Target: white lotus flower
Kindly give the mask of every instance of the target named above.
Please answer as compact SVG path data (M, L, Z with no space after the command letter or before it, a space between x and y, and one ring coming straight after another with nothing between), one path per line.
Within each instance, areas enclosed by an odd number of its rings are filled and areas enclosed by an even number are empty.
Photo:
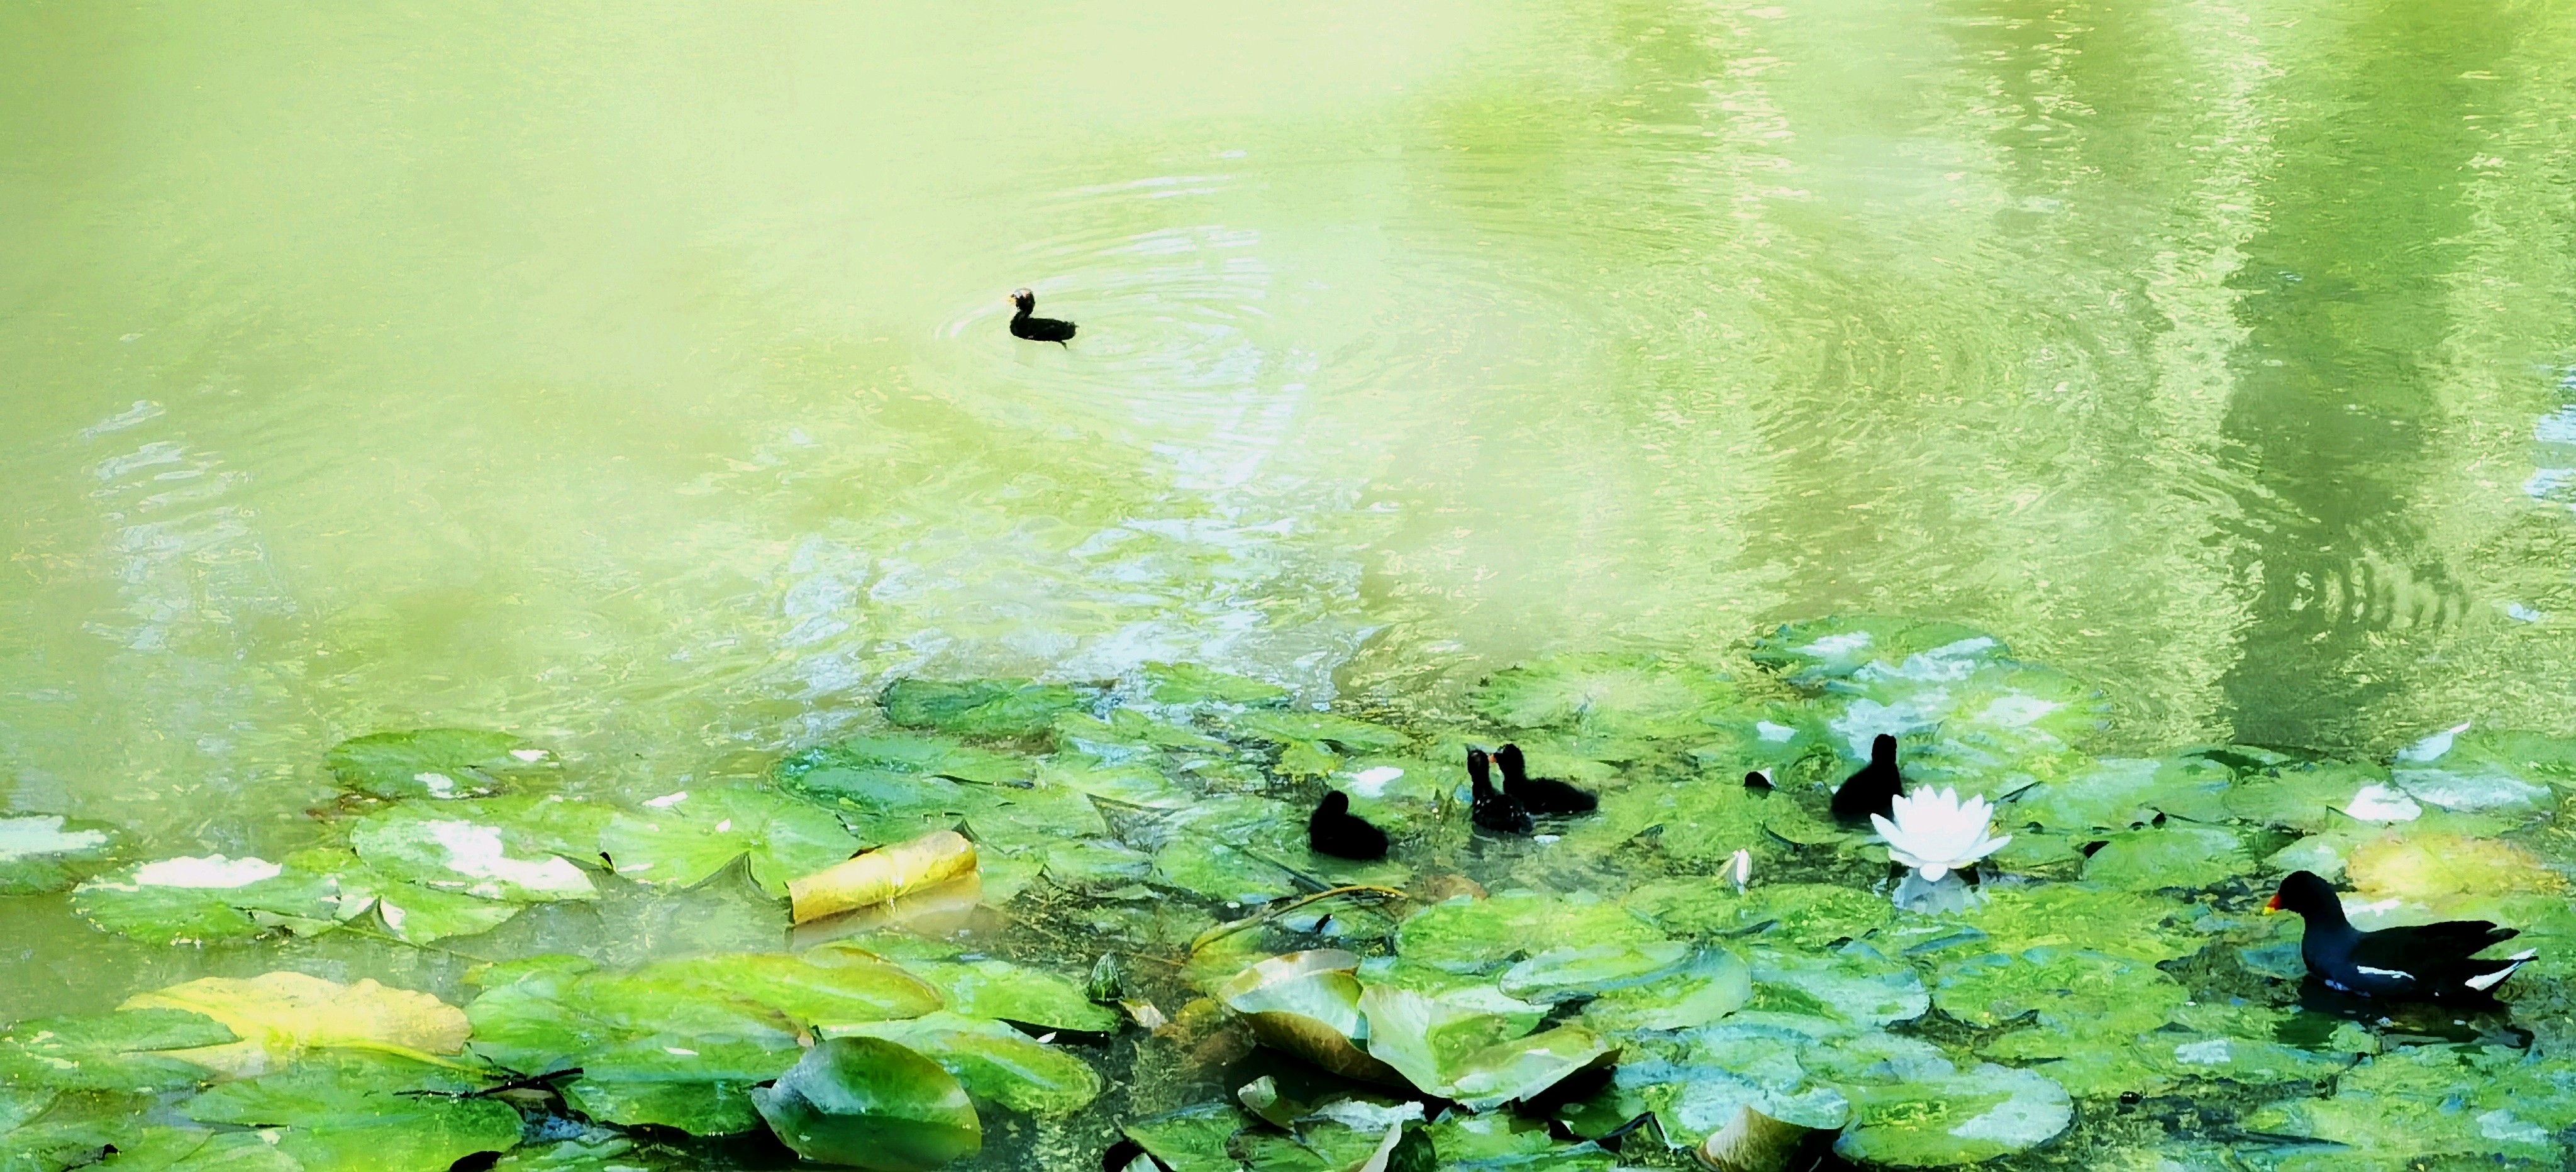
M2008 844L2012 836L1989 837L1994 808L1981 794L1961 803L1954 788L1895 796L1892 800L1893 819L1873 813L1871 821L1896 861L1917 869L1925 882L1937 882L1952 871L1964 868Z

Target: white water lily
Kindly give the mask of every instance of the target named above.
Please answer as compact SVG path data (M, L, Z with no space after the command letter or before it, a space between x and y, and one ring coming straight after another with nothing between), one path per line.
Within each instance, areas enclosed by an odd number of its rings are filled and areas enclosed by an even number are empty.
M1917 869L1925 882L1938 882L1950 872L1967 867L2008 844L2012 836L1990 837L1993 807L1982 794L1961 802L1954 788L1894 796L1891 807L1895 818L1873 814L1870 819L1896 861Z

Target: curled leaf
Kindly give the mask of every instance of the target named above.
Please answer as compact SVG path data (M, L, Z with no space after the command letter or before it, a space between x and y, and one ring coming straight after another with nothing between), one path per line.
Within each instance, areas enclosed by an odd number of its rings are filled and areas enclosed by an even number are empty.
M869 1037L838 1037L821 1041L773 1086L753 1089L753 1104L780 1140L806 1160L888 1172L925 1172L981 1150L983 1129L967 1093L953 1075L931 1060L895 1042Z
M802 924L830 915L891 900L903 894L942 883L977 869L975 845L953 830L940 830L854 857L835 866L788 882L794 923Z
M1266 1044L1342 1076L1395 1085L1404 1081L1395 1069L1362 1051L1356 1043L1364 1034L1360 1010L1361 988L1355 974L1360 958L1346 951L1323 949L1285 954L1255 963L1217 990L1219 1000L1244 1017L1258 1039Z

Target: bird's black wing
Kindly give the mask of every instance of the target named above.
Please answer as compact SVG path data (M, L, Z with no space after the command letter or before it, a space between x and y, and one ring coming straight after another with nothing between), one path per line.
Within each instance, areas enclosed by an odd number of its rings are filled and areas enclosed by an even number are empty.
M2501 928L2489 921L2450 921L2426 925L2395 927L2364 934L2354 946L2351 958L2355 964L2374 968L2411 971L2421 973L2460 962L2480 950L2519 935L2516 929Z

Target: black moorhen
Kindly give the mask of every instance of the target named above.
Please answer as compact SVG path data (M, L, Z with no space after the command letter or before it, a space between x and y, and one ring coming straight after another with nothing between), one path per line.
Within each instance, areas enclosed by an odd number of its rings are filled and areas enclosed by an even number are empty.
M2360 996L2396 1000L2475 1002L2491 1000L2491 991L2537 954L2530 948L2502 959L2477 959L2473 954L2519 935L2518 930L2483 921L2451 921L2362 932L2349 924L2333 886L2312 872L2299 871L2287 876L2264 909L2266 914L2286 910L2304 917L2302 955L2308 970L2332 990Z
M1593 812L1597 807L1597 797L1591 793L1560 780L1528 777L1522 752L1517 745L1507 743L1493 756L1503 775L1503 792L1519 802L1532 815L1572 815Z
M1893 816L1892 799L1904 792L1897 761L1897 742L1895 737L1881 733L1873 742L1870 762L1850 776L1835 792L1830 803L1833 816L1848 821L1863 821L1870 815Z
M1760 771L1748 771L1744 777L1744 788L1749 791L1764 792L1771 792L1775 787L1769 776Z
M1471 820L1475 826L1499 833L1526 836L1535 833L1535 822L1523 803L1506 793L1495 789L1490 782L1488 755L1483 750L1471 748L1468 752L1468 767L1471 780Z
M1070 348L1068 342L1077 332L1077 323L1065 320L1033 317L1035 298L1032 290L1024 287L1014 291L1007 299L1015 305L1017 311L1009 324L1009 332L1017 338L1044 342L1053 341Z
M1309 846L1317 853L1359 861L1373 861L1383 858L1388 848L1388 840L1384 832L1365 820L1349 812L1350 803L1348 794L1337 789L1327 793L1309 820Z

